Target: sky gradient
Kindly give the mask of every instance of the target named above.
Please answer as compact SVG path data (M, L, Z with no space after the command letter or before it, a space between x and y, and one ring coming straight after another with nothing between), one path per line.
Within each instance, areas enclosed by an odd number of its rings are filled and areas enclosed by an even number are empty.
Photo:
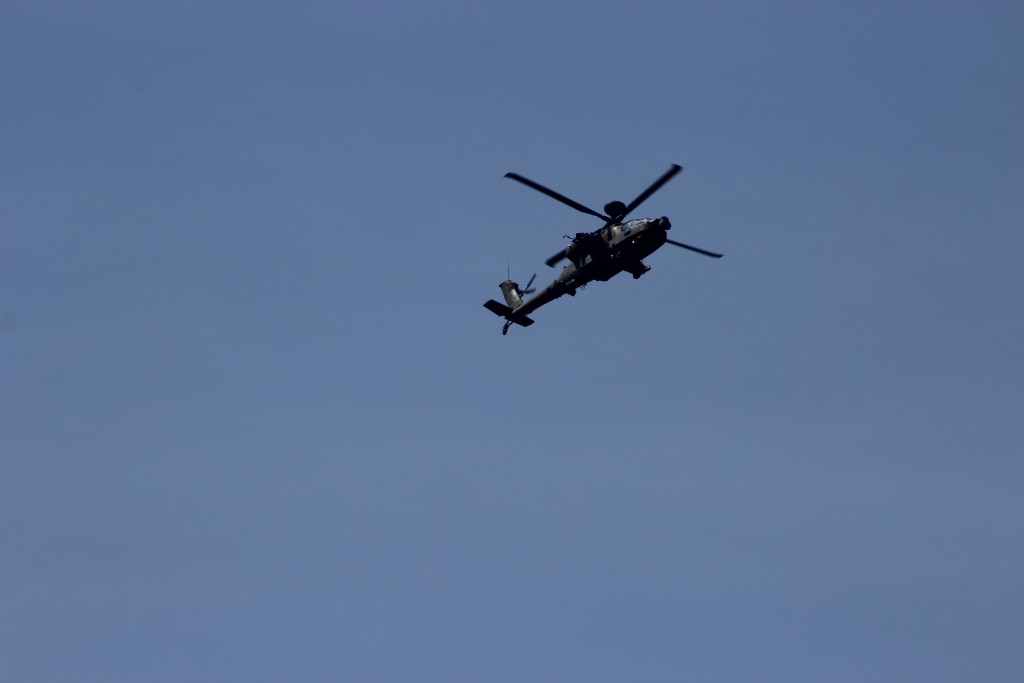
M1024 88L1024 4L1009 2L508 2L455 3L17 2L0 3L0 634L0 680L34 682L307 681L1020 681L1024 675L1024 358ZM718 261L668 247L650 257L651 273L594 284L535 312L536 325L500 335L501 321L482 307L505 277L551 279L543 260L595 221L501 176L514 170L589 206L632 198L674 163L686 169L634 214L672 217L672 238L726 254Z

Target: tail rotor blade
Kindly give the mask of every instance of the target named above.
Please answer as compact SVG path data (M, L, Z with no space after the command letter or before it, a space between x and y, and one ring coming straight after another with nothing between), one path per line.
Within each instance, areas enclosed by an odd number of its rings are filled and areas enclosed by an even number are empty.
M677 241L666 238L666 242L675 246L679 247L713 258L721 258L723 254L712 252Z

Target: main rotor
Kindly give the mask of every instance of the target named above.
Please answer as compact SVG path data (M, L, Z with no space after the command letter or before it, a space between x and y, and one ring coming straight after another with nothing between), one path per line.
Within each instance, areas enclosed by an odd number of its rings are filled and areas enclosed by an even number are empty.
M581 212L604 220L607 225L620 223L628 215L679 172L683 170L681 166L673 164L671 168L634 199L628 206L617 200L610 201L603 206L605 213L600 213L534 181L512 172L506 173L505 177L515 180Z
M605 223L600 230L612 225L621 224L625 218L684 168L673 163L668 170L627 205L617 200L610 201L603 206L604 213L599 212L525 177L512 172L506 173L505 177L512 179L546 195L578 211L602 219ZM666 239L667 243L718 259L721 255L675 241ZM544 261L548 266L552 267L567 256L564 250Z

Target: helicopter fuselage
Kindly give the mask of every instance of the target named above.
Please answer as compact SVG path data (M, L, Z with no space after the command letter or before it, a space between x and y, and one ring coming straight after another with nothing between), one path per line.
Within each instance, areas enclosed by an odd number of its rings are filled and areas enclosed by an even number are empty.
M570 262L555 281L561 281L570 287L580 281L582 285L595 280L606 281L621 272L643 272L642 260L653 253L665 243L667 238L666 231L672 227L667 217L656 218L638 218L619 224L612 224L592 233L582 240L575 240L566 250Z
M671 226L667 217L655 218L639 218L606 226L592 233L580 233L566 249L566 256L570 262L550 284L525 301L514 312L514 317L522 317L565 294L574 295L577 290L594 281L606 281L623 272L629 272L637 279L650 268L641 262L666 243L666 232Z

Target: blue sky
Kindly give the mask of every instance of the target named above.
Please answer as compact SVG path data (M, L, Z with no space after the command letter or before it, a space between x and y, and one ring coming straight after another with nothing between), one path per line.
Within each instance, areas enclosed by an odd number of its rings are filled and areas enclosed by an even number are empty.
M1023 5L1011 2L915 3L475 3L5 2L0 14L0 679L16 681L821 681L1018 681L1024 673L1024 501L1021 497L1024 393L1024 274ZM720 262L669 248L651 256L649 275L595 284L536 312L536 325L500 336L500 321L482 307L504 277L554 276L542 260L595 221L501 176L515 170L590 206L632 198L674 162L687 168L636 213L673 218L673 237L727 254Z

